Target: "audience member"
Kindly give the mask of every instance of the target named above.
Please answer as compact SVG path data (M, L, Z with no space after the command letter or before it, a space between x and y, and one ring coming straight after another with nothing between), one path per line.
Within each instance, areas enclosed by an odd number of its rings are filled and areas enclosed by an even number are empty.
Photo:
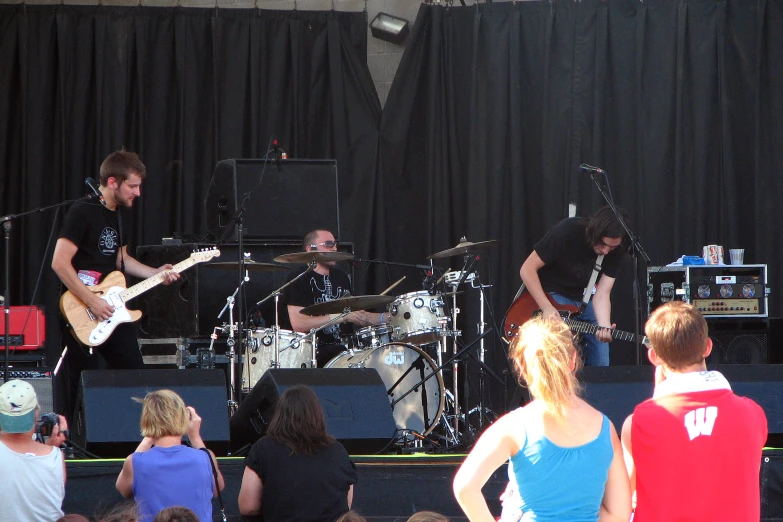
M83 515L79 514L66 514L59 518L56 522L90 522L89 518Z
M357 474L354 466L343 446L327 433L324 415L315 393L308 387L299 385L287 389L280 397L266 435L252 446L247 457L238 500L240 513L244 515L263 515L265 520L332 521L349 510L352 502L353 486L357 481Z
M510 355L519 374L525 381L533 398L530 403L503 416L485 431L456 474L454 481L454 491L458 502L470 521L494 521L481 490L494 471L510 459L519 494L514 496L522 513L522 520L553 521L628 521L631 509L629 480L624 468L621 445L615 429L607 417L593 408L578 396L580 389L575 373L581 363L570 328L559 319L536 318L528 321L519 329L519 334L510 347Z
M96 522L140 522L138 507L135 501L124 501L116 504L98 514L95 518Z
M415 513L410 517L408 518L407 522L449 522L448 518L441 514L433 511L420 511Z
M141 418L141 433L144 438L134 453L126 459L116 483L117 490L127 498L134 498L138 504L141 522L151 522L156 514L165 507L184 506L194 511L201 520L212 521L212 498L217 495L217 488L223 489L224 481L213 454L207 450L200 434L201 419L193 407L186 407L181 397L171 390L161 390L148 393L143 400L133 399L143 403ZM192 447L183 446L181 438L187 433ZM217 486L213 473L213 464L217 473Z
M338 518L335 522L367 522L367 519L354 510L350 510Z
M709 521L722 520L757 522L760 517L760 500L759 479L762 449L767 436L767 422L763 411L753 400L735 395L725 377L717 371L707 371L705 360L713 348L704 316L694 307L679 301L665 304L656 309L646 323L646 334L649 340L648 357L655 367L655 388L653 397L637 406L623 425L622 438L631 485L638 495L634 522L663 521Z
M33 440L39 409L36 394L31 384L20 380L10 380L0 387L0 521L29 522L53 522L64 515L61 508L65 493L66 472L64 459L58 447L65 442L67 433L67 420L60 415L58 424L53 426L51 435L44 444Z
M191 510L182 506L175 506L161 510L155 517L153 522L200 522L198 516Z

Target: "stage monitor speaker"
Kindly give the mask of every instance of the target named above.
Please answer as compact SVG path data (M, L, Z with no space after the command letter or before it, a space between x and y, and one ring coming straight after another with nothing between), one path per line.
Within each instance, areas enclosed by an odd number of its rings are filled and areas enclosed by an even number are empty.
M633 411L638 404L652 397L654 388L654 367L647 365L632 366L584 367L578 376L584 387L584 399L592 406L605 414L612 421L619 433L625 420Z
M769 320L738 319L730 320L724 320L708 319L709 335L713 342L712 354L707 359L707 364L766 364L769 360L769 348L770 343L769 328Z
M271 369L265 372L251 392L242 402L230 421L232 451L252 443L266 433L266 428L273 415L278 398L287 389L296 385L308 385L317 395L326 419L327 431L342 443L351 454L374 454L384 449L395 436L396 427L385 386L377 371L371 368L352 368L348 369Z
M102 457L125 457L133 452L142 438L140 431L141 404L133 400L132 397L143 398L150 391L169 389L179 394L188 406L193 406L202 419L201 435L208 448L219 455L227 455L229 441L227 392L225 374L222 370L156 370L86 370L81 373L76 412L71 430L74 442L88 451Z
M337 166L335 160L292 159L276 162L257 159L227 159L217 163L205 198L204 207L207 230L217 238L221 238L226 227L234 227L231 219L242 204L247 193L251 197L243 212L243 226L246 237L283 238L299 238L309 231L318 228L331 230L337 238L340 232ZM236 228L224 239L237 241Z
M766 414L769 434L767 442L768 446L780 447L783 442L783 365L777 364L763 364L759 365L745 364L741 365L730 364L713 366L708 364L708 369L720 371L729 382L735 394L750 398L761 406Z
M144 313L139 323L139 337L148 339L205 337L211 335L215 327L229 322L228 311L218 320L219 314L238 285L238 272L234 270L220 270L209 267L209 263L201 263L182 272L180 280L168 286L159 285L140 295L137 300L131 302L131 308L137 308ZM274 324L274 299L269 299L259 308L255 308L255 304L283 285L291 272L258 272L250 271L250 281L244 287L245 296L248 309L254 308L269 326ZM136 259L150 266L158 266L168 263L174 264L185 259L196 250L215 246L211 244L186 243L177 245L153 245L141 246L136 249ZM274 257L284 254L303 251L301 240L249 240L243 243L243 251L251 254L251 259L257 262L271 263ZM210 262L238 262L238 245L234 243L220 245L220 256ZM280 306L281 328L291 329L286 306ZM338 251L353 253L353 242L338 242ZM337 264L351 275L353 269L342 263ZM291 270L305 270L299 265L291 265ZM238 307L234 307L234 321L238 320Z

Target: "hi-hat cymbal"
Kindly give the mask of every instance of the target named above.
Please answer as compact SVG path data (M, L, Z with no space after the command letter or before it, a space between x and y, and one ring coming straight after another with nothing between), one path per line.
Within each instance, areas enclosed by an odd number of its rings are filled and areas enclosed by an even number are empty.
M311 316L318 316L335 313L341 313L347 309L351 311L364 310L386 305L396 300L395 296L375 295L368 295L366 296L351 296L340 298L330 301L315 304L301 309L300 313Z
M474 243L465 241L460 243L454 247L428 256L427 259L435 259L475 253L488 249L494 246L498 243L498 240L488 240L486 241Z
M350 253L338 252L312 251L307 251L305 252L297 252L281 255L274 258L274 261L280 263L291 263L308 264L313 261L318 262L322 262L343 261L353 259L354 255Z
M251 271L284 271L290 269L286 266L272 263L264 263L247 260L244 264L245 269ZM237 270L239 266L239 262L217 262L213 263L205 264L206 267L221 270Z

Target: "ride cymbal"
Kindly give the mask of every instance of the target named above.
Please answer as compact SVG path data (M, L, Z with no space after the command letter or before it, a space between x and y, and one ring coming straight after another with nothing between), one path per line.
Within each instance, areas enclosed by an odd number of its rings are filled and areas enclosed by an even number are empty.
M497 240L489 240L475 243L465 241L460 243L454 247L448 249L428 256L427 259L434 259L450 257L475 253L494 247L499 241Z
M354 254L350 253L338 252L312 251L307 251L305 252L295 252L278 256L273 259L276 262L283 263L310 264L312 261L324 263L322 262L342 261L349 260L354 258Z
M247 260L244 264L245 269L251 271L284 271L289 269L289 267L283 265L272 263L264 263ZM239 266L239 262L217 262L203 265L206 267L219 270L237 270Z
M375 295L367 295L365 296L351 296L340 298L330 301L315 304L301 309L300 313L311 316L318 316L336 313L341 313L347 309L351 311L364 310L371 309L380 306L384 306L396 300L395 296Z

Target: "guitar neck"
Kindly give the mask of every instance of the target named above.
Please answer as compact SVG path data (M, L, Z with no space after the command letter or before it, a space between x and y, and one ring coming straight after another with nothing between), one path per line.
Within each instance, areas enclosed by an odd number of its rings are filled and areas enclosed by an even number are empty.
M124 291L120 293L123 302L127 301L153 288L161 283L165 280L165 271L162 271L128 288ZM193 258L188 258L174 265L170 270L178 273L183 271L199 262Z
M573 332L595 334L601 327L583 321L579 321L568 318L563 318ZM631 342L635 341L636 336L632 333L614 329L610 331L612 338Z

